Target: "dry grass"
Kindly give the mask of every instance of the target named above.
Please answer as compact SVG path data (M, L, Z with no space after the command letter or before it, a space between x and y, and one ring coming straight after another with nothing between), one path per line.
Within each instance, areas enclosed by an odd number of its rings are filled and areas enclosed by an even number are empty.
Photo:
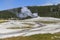
M24 29L28 28L29 29L33 27L30 25L26 25L28 26L16 27L9 27L6 29Z
M7 20L0 20L0 23L7 22Z
M50 24L53 23L51 24L59 23L55 21L35 21L38 23L49 24Z
M60 38L60 33L55 33L57 34L38 34L30 36L22 37L23 36L17 37L15 37L3 39L0 40L60 40L59 36ZM53 37L53 38L52 39L52 37Z

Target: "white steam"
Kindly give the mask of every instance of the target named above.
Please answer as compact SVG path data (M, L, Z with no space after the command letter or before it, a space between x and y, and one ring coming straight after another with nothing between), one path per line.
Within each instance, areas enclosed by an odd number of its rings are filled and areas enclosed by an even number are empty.
M29 16L33 18L36 17L38 17L38 13L33 13L30 11L31 10L26 7L22 7L21 12L22 13L19 13L18 17L23 18L25 18Z

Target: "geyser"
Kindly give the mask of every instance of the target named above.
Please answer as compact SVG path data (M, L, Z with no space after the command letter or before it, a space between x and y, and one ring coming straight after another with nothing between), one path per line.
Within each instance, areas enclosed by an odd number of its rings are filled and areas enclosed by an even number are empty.
M16 9L16 11L13 11L13 13L16 13L17 17L21 18L22 19L29 17L33 18L38 17L38 13L33 13L30 11L31 10L26 7L22 7L21 10L22 11L18 13ZM12 12L12 11L11 10L11 12Z
M30 11L31 10L26 7L22 7L21 12L21 14L20 12L18 16L21 18L25 18L29 16L33 18L36 17L38 17L38 13L33 13Z
M32 17L32 13L31 12L27 7L22 7L21 12L21 14L20 12L18 16L21 18L25 18L29 16Z

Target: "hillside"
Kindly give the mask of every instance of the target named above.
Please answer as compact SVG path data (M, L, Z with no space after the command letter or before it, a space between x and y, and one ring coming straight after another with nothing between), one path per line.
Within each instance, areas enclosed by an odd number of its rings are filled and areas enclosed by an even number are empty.
M55 17L60 18L60 6L59 8L60 5L51 5L47 6L26 6L33 12L31 13L38 12L39 17L40 16L47 17ZM0 19L5 19L14 18L18 18L16 15L16 13L13 13L7 10L3 10L5 11L0 11ZM18 9L15 11L20 12L21 8L20 6L20 8L8 9L12 11L13 10Z

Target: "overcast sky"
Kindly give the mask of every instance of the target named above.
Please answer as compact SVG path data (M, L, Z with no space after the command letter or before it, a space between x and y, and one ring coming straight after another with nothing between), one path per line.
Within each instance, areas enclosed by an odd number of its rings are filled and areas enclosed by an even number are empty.
M35 6L48 5L56 4L60 3L60 0L0 0L0 10L3 10L15 8L25 6Z

